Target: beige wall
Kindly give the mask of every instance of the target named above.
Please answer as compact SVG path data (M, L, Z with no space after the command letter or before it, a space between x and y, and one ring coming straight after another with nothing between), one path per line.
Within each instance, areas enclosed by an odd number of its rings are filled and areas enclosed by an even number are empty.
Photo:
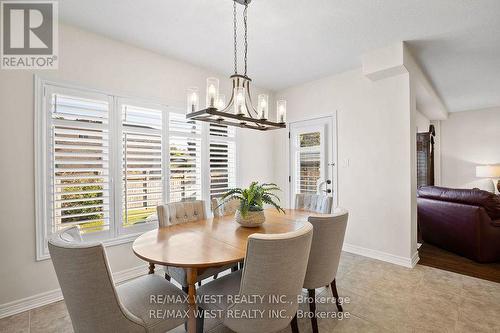
M35 262L34 148L34 130L33 72L21 70L11 71L0 70L0 157L0 182L2 186L0 192L0 280L2 284L0 296L0 305L58 288L57 280L50 260ZM203 90L206 78L214 73L141 49L65 25L60 25L60 53L59 70L36 72L44 78L60 80L79 85L159 101L169 105L184 106L185 87L196 86ZM270 181L273 177L272 158L272 134L243 130L239 132L240 143L237 148L239 178L244 185L252 180ZM120 271L143 264L132 253L130 243L108 248L112 271ZM225 75L216 75L221 79L221 89L229 89Z
M481 183L480 179L475 177L475 166L486 164L500 164L500 108L451 113L448 119L441 122L441 174L443 186L454 187L469 187L476 186Z
M287 121L291 122L328 115L337 111L338 126L338 159L339 205L348 209L350 214L345 243L352 249L356 249L367 255L377 256L397 262L408 262L413 254L411 246L412 201L414 194L412 190L412 157L414 153L415 117L411 117L409 73L403 74L377 81L371 81L363 75L359 69L290 88L276 93L277 98L283 96L287 101ZM287 133L276 133L275 146L275 172L278 183L282 188L288 189L288 140ZM284 200L288 203L288 190L284 194ZM350 167L345 167L344 162L348 158Z

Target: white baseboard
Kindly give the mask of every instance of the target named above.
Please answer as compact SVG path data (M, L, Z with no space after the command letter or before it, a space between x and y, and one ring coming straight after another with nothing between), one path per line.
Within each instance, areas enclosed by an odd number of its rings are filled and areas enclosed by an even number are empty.
M413 265L410 267L414 268L418 262L420 258L419 259L419 255L418 250L416 251L415 252L412 257L411 265Z
M60 289L57 289L48 291L0 305L0 319L6 317L20 313L42 306L62 300L63 296ZM113 280L117 285L132 279L148 273L148 269L147 265L143 265L113 273Z
M419 259L418 252L413 255L412 258L408 258L394 255L384 252L344 243L343 247L343 251L383 261L410 268L413 268Z

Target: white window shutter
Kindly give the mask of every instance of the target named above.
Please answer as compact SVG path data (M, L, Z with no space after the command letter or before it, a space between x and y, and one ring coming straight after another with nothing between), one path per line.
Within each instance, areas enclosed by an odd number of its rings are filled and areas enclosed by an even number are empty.
M235 188L236 178L236 169L235 136L235 132L234 128L223 125L215 124L210 124L209 129L209 160L210 182L210 199L218 198L220 197L231 188Z
M202 184L201 145L201 125L194 121L186 120L185 115L173 112L169 114L169 166L170 174L169 187L170 191L169 202L198 200L202 199Z
M139 107L133 105L125 104L121 105L122 119L122 164L123 216L122 227L128 227L144 223L149 223L157 221L156 206L163 203L163 170L162 141L163 129L162 110Z
M89 99L75 96L53 93L51 97L50 120L51 126L50 155L51 159L50 180L52 200L52 215L53 219L52 232L68 226L79 225L84 233L103 231L109 230L110 220L109 134L109 106L107 100Z

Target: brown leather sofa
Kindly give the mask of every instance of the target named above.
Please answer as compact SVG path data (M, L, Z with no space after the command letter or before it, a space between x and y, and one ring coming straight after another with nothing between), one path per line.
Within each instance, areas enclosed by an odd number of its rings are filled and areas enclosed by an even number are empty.
M491 262L500 261L500 197L492 193L476 189L453 189L440 187L428 186L419 189L417 201L418 205L418 222L421 236L423 241L479 262Z

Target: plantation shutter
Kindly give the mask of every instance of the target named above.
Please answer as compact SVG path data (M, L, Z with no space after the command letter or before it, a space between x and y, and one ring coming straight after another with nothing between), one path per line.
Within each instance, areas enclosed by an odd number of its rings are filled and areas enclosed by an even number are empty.
M52 232L73 225L80 225L82 232L86 233L109 230L110 221L110 189L109 166L109 104L104 94L102 100L56 93L51 93L50 97L50 113L49 166L51 202L51 209L53 221Z
M144 108L126 104L121 106L122 116L122 149L123 163L122 167L123 173L123 217L122 226L127 227L142 223L157 221L156 206L163 203L163 179L162 136L162 110Z
M236 171L235 144L234 139L235 135L234 128L231 128L224 125L214 124L209 124L209 154L210 188L210 199L221 197L229 189L235 187L236 179Z
M201 160L201 125L194 121L186 120L185 115L171 112L169 116L169 174L170 202L198 200L202 199Z

